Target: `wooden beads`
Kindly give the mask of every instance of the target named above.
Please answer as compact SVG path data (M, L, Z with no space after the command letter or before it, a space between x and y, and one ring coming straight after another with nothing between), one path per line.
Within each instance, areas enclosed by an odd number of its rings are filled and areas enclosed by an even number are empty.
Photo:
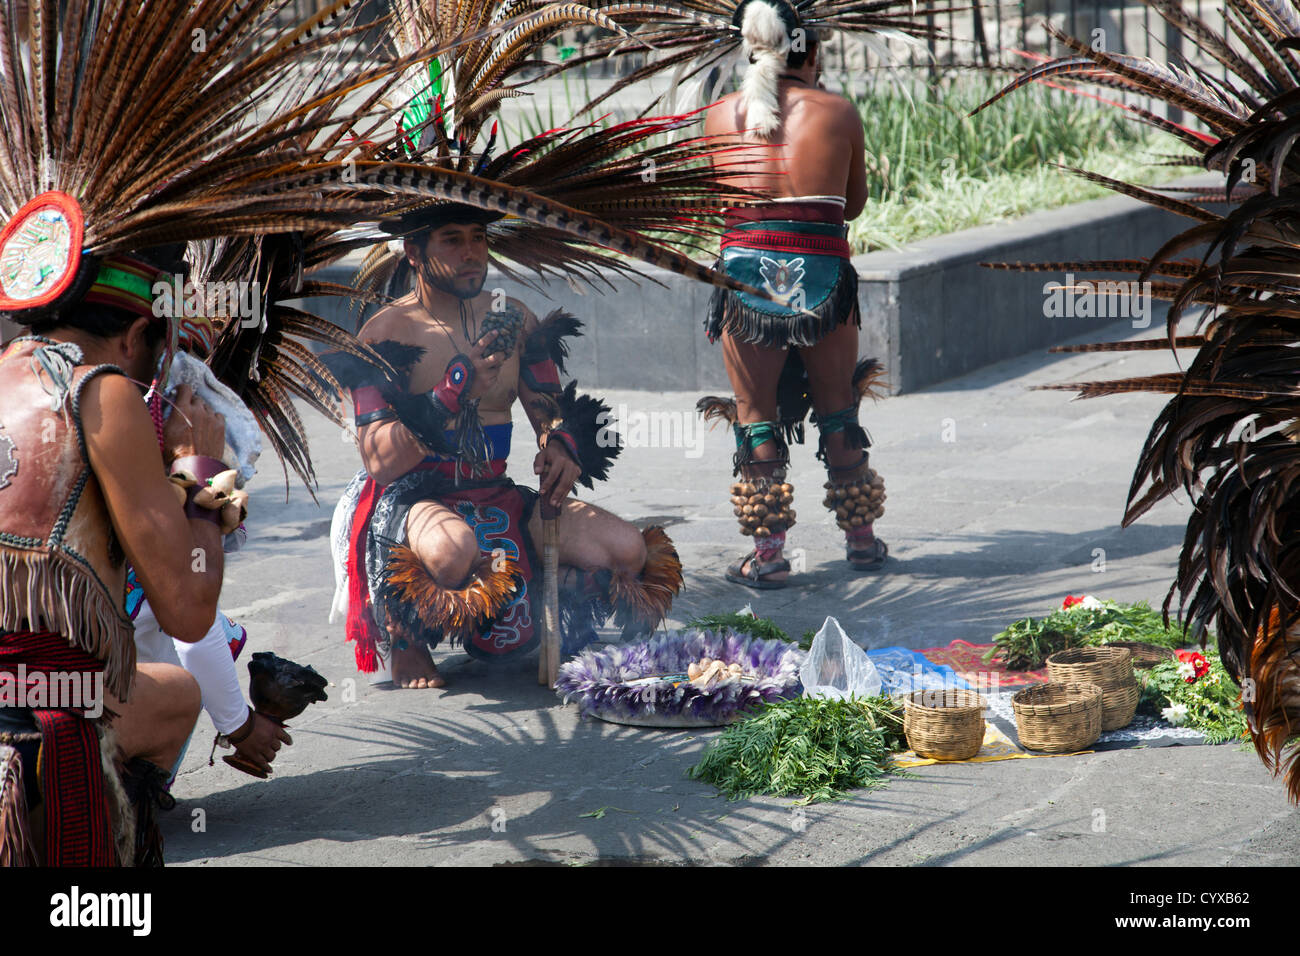
M793 484L767 479L757 479L753 481L736 482L731 485L731 499L735 516L739 519L741 533L746 536L765 537L784 531L795 524L795 511L788 506L793 502Z
M860 527L883 517L886 497L883 478L872 469L867 469L865 473L857 478L840 481L828 481L823 485L827 492L823 504L836 515L836 524L843 530Z

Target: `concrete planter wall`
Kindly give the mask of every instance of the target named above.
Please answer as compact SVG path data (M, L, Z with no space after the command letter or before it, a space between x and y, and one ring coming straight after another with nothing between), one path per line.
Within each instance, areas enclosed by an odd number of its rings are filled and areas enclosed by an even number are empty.
M900 252L875 252L853 258L861 279L859 297L863 318L859 355L882 358L894 393L915 390L1028 351L1039 350L1115 322L1114 314L1088 318L1045 315L1044 283L1065 281L1063 274L999 272L978 265L990 261L1057 261L1149 255L1188 221L1126 197L1108 197L919 242ZM708 342L701 327L712 288L654 269L638 282L612 277L614 291L577 293L564 282L549 282L540 293L491 271L487 283L523 300L539 315L560 306L588 322L587 334L573 347L572 368L587 387L730 392L719 347ZM353 320L338 303L325 300L311 303L350 329ZM329 278L346 281L350 270L335 266ZM1163 318L1163 308L1153 310L1153 325Z
M1124 197L1110 197L1034 214L1009 223L984 226L917 243L902 252L877 252L853 258L861 280L859 297L863 315L862 354L875 354L885 359L894 391L915 390L1025 352L1043 349L1127 317L1131 304L1124 303L1125 312L1096 316L1048 315L1045 284L1066 282L1064 274L1008 272L981 267L982 262L1049 262L1147 256L1173 235L1190 225L1189 220ZM1152 328L1163 320L1165 305L1157 302L1151 310Z
M1044 283L1065 280L1061 274L993 271L978 264L990 261L1057 261L1149 255L1188 221L1125 197L1111 197L1038 213L1007 223L990 225L915 243L902 252L877 252L855 257L863 322L859 345L860 355L881 357L893 392L912 391L1028 351L1038 350L1115 322L1114 314L1088 318L1045 315ZM709 344L701 327L712 288L656 269L637 282L613 276L613 291L577 293L564 282L547 282L540 292L491 271L487 284L522 300L540 315L561 306L588 322L587 334L573 346L572 368L587 387L729 392L719 346ZM356 320L342 300L320 299L308 304L348 329ZM325 270L324 279L347 282L354 267L345 262ZM1153 324L1161 320L1163 310L1154 310Z

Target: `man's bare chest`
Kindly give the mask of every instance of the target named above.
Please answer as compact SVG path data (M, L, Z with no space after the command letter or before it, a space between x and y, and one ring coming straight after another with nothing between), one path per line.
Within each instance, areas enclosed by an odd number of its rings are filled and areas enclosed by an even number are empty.
M427 392L441 383L452 360L459 356L471 356L477 344L495 334L496 339L491 351L500 351L506 356L487 387L479 386L477 396L481 409L509 408L517 396L520 355L523 345L523 316L514 309L500 312L490 312L474 321L466 321L463 329L455 323L433 320L422 322L414 331L411 343L420 346L425 352L413 370L410 381L411 391L416 394Z

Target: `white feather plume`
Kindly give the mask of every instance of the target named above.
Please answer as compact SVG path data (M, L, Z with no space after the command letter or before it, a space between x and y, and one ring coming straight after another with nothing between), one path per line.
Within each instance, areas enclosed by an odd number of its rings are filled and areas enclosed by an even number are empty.
M791 45L784 23L773 6L761 0L755 0L746 6L741 25L742 49L749 56L750 64L741 85L741 107L745 114L746 126L763 136L769 136L780 128L781 121L779 111L779 78L786 65L786 57Z

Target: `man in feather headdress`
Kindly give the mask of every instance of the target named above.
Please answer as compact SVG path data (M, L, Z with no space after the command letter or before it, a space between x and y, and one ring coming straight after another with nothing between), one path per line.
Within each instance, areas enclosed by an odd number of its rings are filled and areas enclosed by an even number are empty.
M326 30L356 5L337 5L326 15L286 26L273 0L255 0L234 10L226 0L93 0L36 6L20 18L14 0L0 0L0 309L31 333L10 344L0 359L0 864L103 865L162 861L151 808L199 714L196 682L178 666L137 664L132 622L125 607L127 565L133 567L162 631L183 642L200 642L214 621L224 565L222 537L240 524L244 508L224 485L225 422L182 386L169 419L140 399L151 381L165 382L178 346L180 314L160 308L154 289L184 270L173 243L354 226L363 183L383 183L373 209L388 211L404 189L420 203L448 189L456 174L436 170L392 184L389 164L363 162L356 177L338 173L355 148L341 140L355 118L343 104L361 82L381 79L401 64L384 64L334 80L292 69L309 35L319 51L349 40L348 30ZM308 351L285 336L312 337L312 318L296 311L279 324L230 322L207 365L227 371L257 419L289 463L310 475L291 395L309 398L334 388ZM31 839L28 806L44 821L44 839ZM207 45L203 56L190 47L200 37ZM326 339L346 349L337 330ZM300 159L285 167L287 148Z
M362 672L373 672L390 653L392 680L401 687L425 688L445 685L427 650L447 638L481 659L500 659L535 647L540 613L535 609L541 501L557 507L565 648L572 651L594 638L594 628L613 612L626 633L647 632L661 621L681 583L681 567L671 542L660 528L639 529L602 509L569 497L576 484L603 478L618 448L616 435L605 428L605 405L559 384L570 336L581 324L558 310L541 322L519 301L484 287L489 259L488 223L499 217L460 204L440 204L395 230L406 235L402 266L414 279L414 290L371 318L359 335L401 371L397 379L353 388L356 420L365 473L357 477L336 514L336 538L346 538L347 624ZM515 402L521 402L538 438L538 492L515 485L505 474Z
M883 512L883 482L868 466L869 439L858 422L858 405L878 363L858 360L857 277L851 263L844 222L860 214L867 199L863 129L854 105L819 88L819 38L786 0L744 0L733 15L751 62L740 90L710 107L704 131L743 145L754 171L741 183L772 201L754 207L729 210L720 264L729 275L761 287L785 306L727 290L716 290L706 325L710 340L722 340L724 361L735 392L735 404L712 398L700 402L703 413L729 418L736 434L735 470L740 482L731 488L742 532L755 538L755 549L728 568L727 579L756 588L784 587L791 567L782 554L788 529L794 522L792 487L785 480L790 435L802 438L802 423L811 403L813 422L820 432L818 455L828 470L826 501L846 534L847 558L856 570L876 570L884 564L888 547L873 534L873 523Z
M0 358L0 423L9 465L0 471L0 673L23 684L28 706L0 707L0 742L12 743L28 764L26 800L45 809L44 861L49 865L130 862L138 848L120 840L129 827L110 826L109 811L117 810L115 761L126 763L128 788L140 788L145 801L165 778L197 716L199 689L184 671L166 664L136 666L132 626L122 606L127 560L150 590L158 620L181 641L199 641L215 614L223 568L218 512L176 502L163 460L202 474L222 452L225 422L185 389L177 397L177 410L160 436L133 381L149 381L166 337L167 322L152 315L151 280L159 271L142 259L116 255L55 262L52 270L9 270L0 281L0 307L31 333L14 340ZM35 205L13 218L0 241L11 265L23 259L24 218L54 224L51 242L58 243L68 207ZM35 695L40 684L52 690L55 674L86 675L102 682L106 697L80 705ZM112 736L101 740L90 719L100 711L113 713ZM39 790L35 771L37 752L44 770Z
M402 686L427 687L443 683L426 651L446 638L461 643L473 657L499 659L525 651L536 642L533 580L541 512L535 492L515 486L504 474L515 401L521 401L540 443L534 467L543 504L558 508L562 643L569 652L585 644L612 613L625 635L647 632L663 619L681 583L681 563L662 528L640 530L601 509L568 498L576 481L590 488L619 450L603 404L560 384L569 337L581 327L575 318L556 312L540 321L520 302L483 288L489 257L574 283L599 281L598 267L626 274L640 261L761 298L761 290L703 267L664 241L668 236L692 247L707 232L702 220L745 195L706 161L715 147L698 139L659 143L664 134L696 122L690 114L543 132L494 155L498 126L479 139L500 101L519 92L506 80L542 60L541 44L565 26L593 25L627 39L617 19L630 11L611 8L611 17L586 5L527 0L504 7L486 0L435 3L402 0L393 42L403 52L447 35L462 24L483 25L517 13L522 19L500 37L476 41L422 65L403 99L404 154L517 191L513 202L491 215L457 202L432 204L384 227L402 248L373 251L356 283L404 296L368 322L360 335L395 367L383 381L361 381L332 366L338 381L352 389L365 471L353 481L336 511L332 537L338 586L331 620L344 611L361 671L380 674L391 649L393 677ZM526 212L540 201L558 204L553 213L530 222ZM649 159L659 174L648 180L643 173Z

